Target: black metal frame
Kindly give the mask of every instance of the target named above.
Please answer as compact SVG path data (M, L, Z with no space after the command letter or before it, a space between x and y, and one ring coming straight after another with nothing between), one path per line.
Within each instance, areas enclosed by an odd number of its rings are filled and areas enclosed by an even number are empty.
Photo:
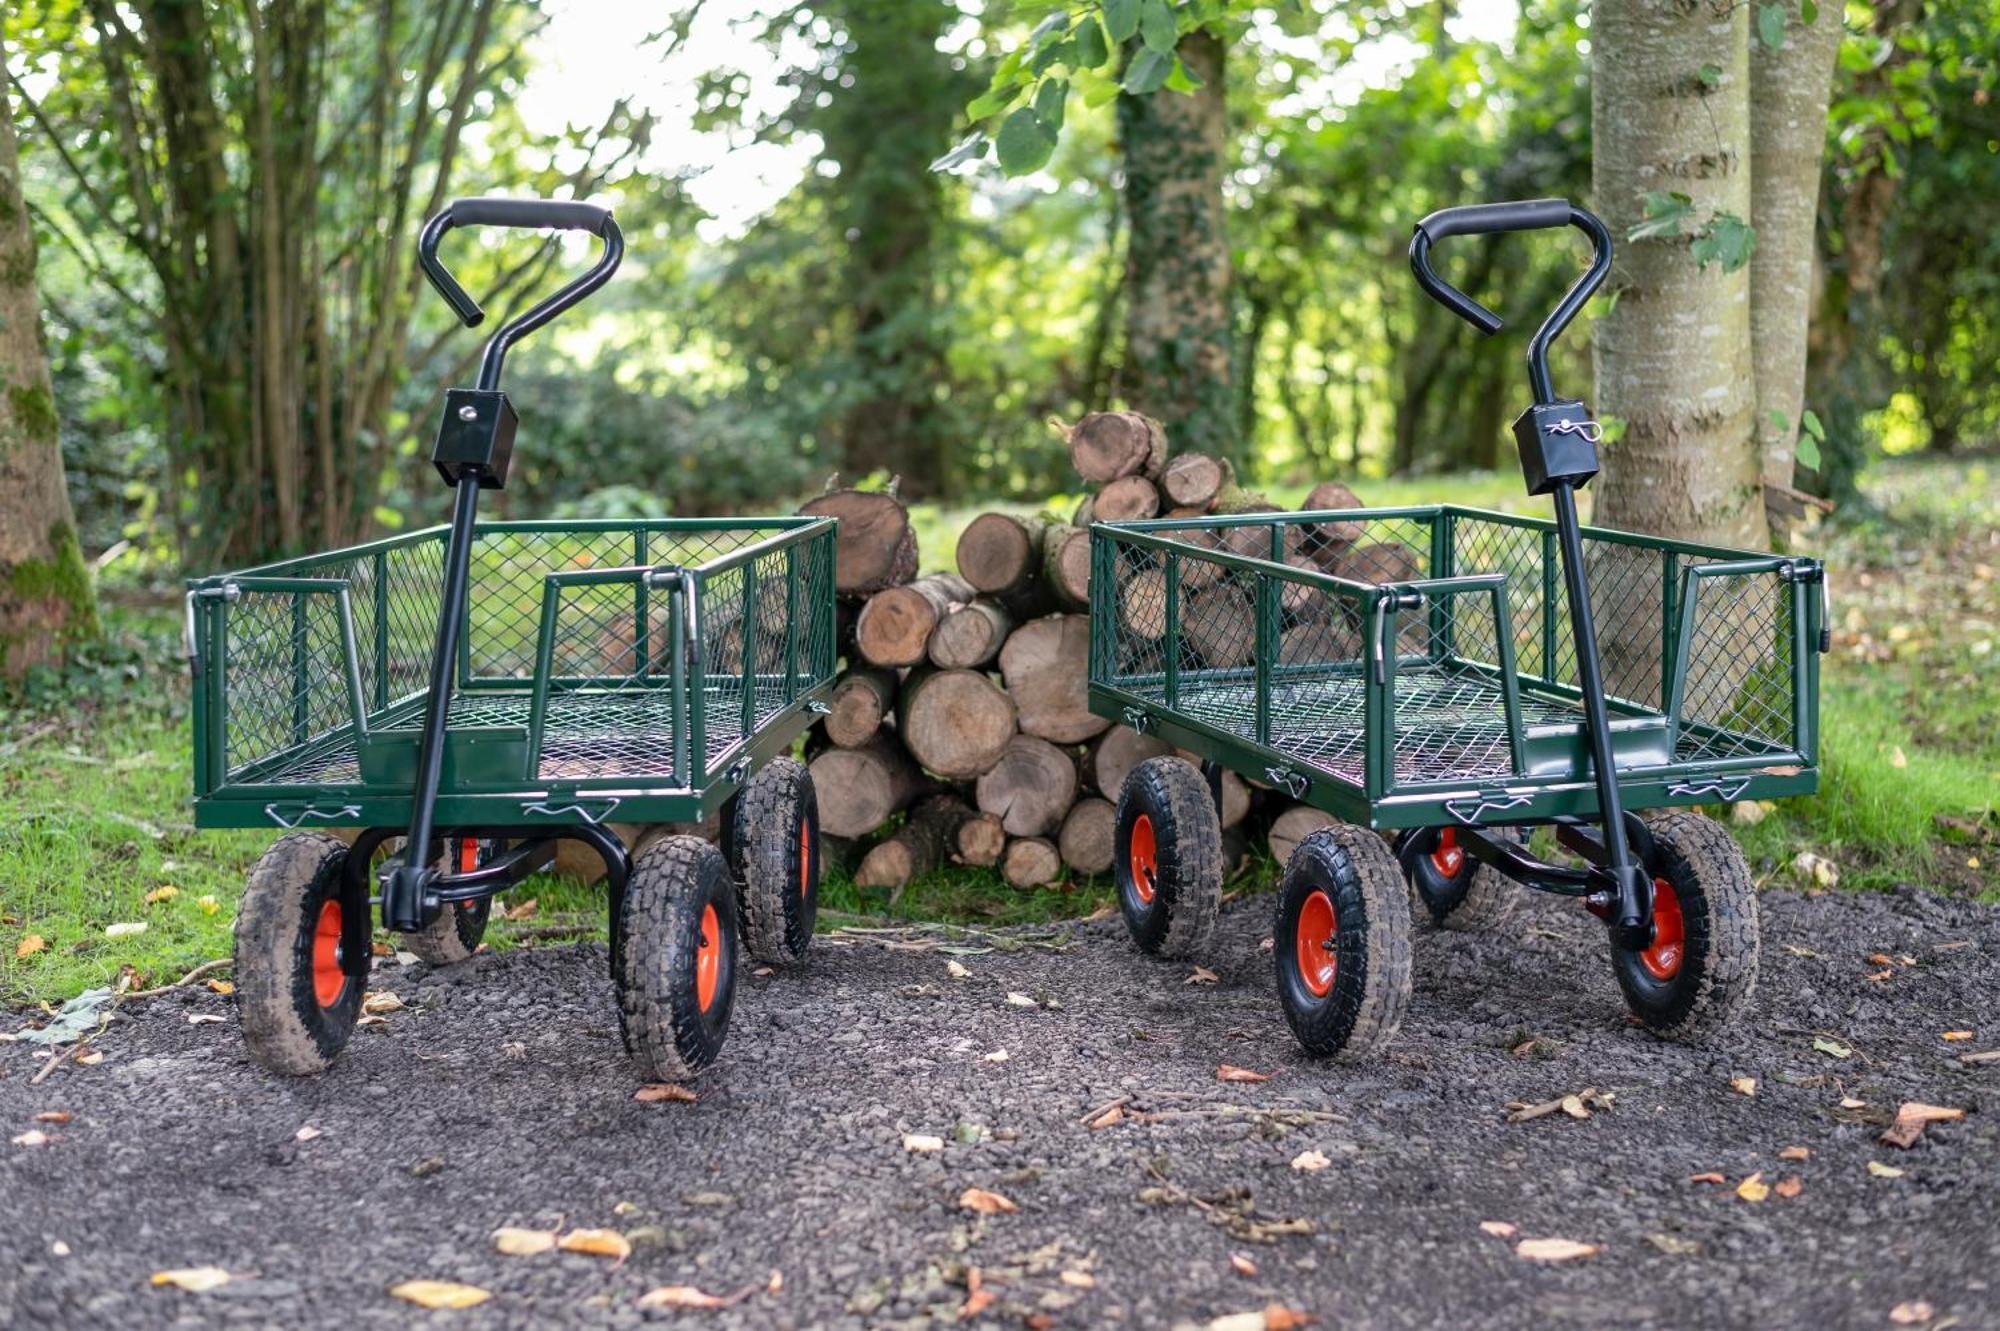
M498 396L506 356L511 346L603 286L620 265L624 250L622 235L609 210L581 202L507 199L469 199L452 202L426 225L419 240L419 261L429 281L468 328L482 323L485 314L437 257L438 244L449 231L458 226L578 230L599 236L604 246L595 266L496 331L484 350L476 392ZM467 602L470 560L480 488L500 481L476 461L455 463L454 504L446 554L442 599L418 751L411 817L405 847L430 847L445 750L446 723L455 683L459 633ZM429 861L409 863L407 851L382 867L380 896L382 924L400 932L422 928L448 900L475 899L509 884L481 890L458 875L444 876ZM582 828L566 828L565 834L595 844L615 885L612 917L615 930L623 879L629 874L629 857L616 838L603 833L611 845L600 844ZM446 896L447 888L463 890L469 895Z
M1593 214L1558 198L1449 208L1431 214L1417 223L1408 254L1414 273L1424 291L1488 336L1504 327L1501 318L1445 281L1430 266L1431 245L1451 236L1574 227L1590 238L1594 249L1590 264L1530 339L1526 360L1535 401L1522 441L1531 492L1549 493L1554 502L1562 571L1572 620L1579 683L1601 815L1602 834L1593 835L1578 821L1557 823L1564 844L1591 863L1583 870L1548 864L1471 826L1456 829L1459 842L1472 856L1531 889L1588 897L1607 918L1615 944L1634 951L1651 945L1654 932L1650 878L1651 839L1640 820L1624 811L1620 796L1574 491L1595 473L1595 424L1556 398L1547 365L1547 349L1599 287L1610 269L1613 242L1604 223ZM1547 467L1539 438L1544 433L1557 433L1565 440L1561 464ZM1541 426L1547 417L1562 423L1552 432Z

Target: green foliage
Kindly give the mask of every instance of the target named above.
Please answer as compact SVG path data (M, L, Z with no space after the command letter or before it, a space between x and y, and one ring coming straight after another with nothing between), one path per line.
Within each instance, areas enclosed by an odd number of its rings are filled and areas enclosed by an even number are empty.
M1716 211L1705 220L1697 220L1692 197L1679 191L1650 191L1645 195L1643 221L1628 230L1627 241L1687 238L1698 266L1703 269L1717 262L1725 272L1735 272L1748 264L1755 247L1755 231L1751 225L1732 212Z

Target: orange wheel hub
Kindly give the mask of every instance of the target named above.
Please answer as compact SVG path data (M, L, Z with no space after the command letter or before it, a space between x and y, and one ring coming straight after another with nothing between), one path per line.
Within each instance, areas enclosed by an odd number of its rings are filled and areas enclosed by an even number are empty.
M1295 931L1295 958L1302 981L1314 997L1324 997L1332 990L1337 968L1336 940L1338 928L1336 911L1328 893L1316 889L1307 896L1300 909Z
M809 894L811 887L811 858L812 842L810 825L802 819L799 831L800 877L799 889L802 902Z
M312 976L315 999L323 1009L336 1006L346 988L347 978L342 965L341 944L343 928L343 910L338 900L327 900L322 905L315 924L312 949Z
M1640 963L1655 980L1665 981L1675 978L1680 973L1685 951L1685 924L1682 910L1675 890L1666 879L1655 877L1654 882L1653 914L1654 918L1654 937L1651 945L1639 953Z
M462 838L459 845L458 865L460 873L470 873L479 868L479 842L472 838Z
M1156 834L1149 815L1140 814L1133 823L1128 854L1130 872L1135 891L1142 903L1149 904L1154 900L1158 870L1158 860Z
M696 958L696 993L698 1008L705 1013L711 1008L719 988L723 944L718 917L714 905L705 905L700 924L700 934Z
M1455 877L1465 862L1465 852L1457 845L1455 829L1447 827L1440 831L1437 844L1430 856L1433 867L1446 878Z

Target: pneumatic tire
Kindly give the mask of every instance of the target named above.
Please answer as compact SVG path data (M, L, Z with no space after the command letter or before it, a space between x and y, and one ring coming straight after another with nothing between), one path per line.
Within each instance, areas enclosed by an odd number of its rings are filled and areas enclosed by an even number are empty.
M1496 868L1476 861L1457 845L1455 830L1446 827L1410 829L1396 838L1395 853L1409 885L1412 913L1421 921L1452 931L1477 932L1496 927L1514 914L1523 893ZM1525 842L1526 829L1514 829L1516 835Z
M1759 967L1760 927L1755 886L1744 853L1724 826L1697 813L1678 811L1648 821L1654 847L1645 869L1654 877L1654 943L1641 951L1612 946L1613 965L1629 1010L1651 1031L1666 1038L1692 1042L1733 1023L1747 1010L1755 990Z
M492 912L492 897L485 897L473 902L445 903L425 928L401 934L400 943L425 963L435 966L451 965L470 959L480 946ZM458 871L467 871L489 863L503 843L465 838L450 838L446 844L446 859L455 859Z
M348 1041L360 1013L370 964L372 931L366 884L345 885L348 846L337 838L318 831L292 831L273 844L250 870L234 927L233 968L239 1023L251 1058L264 1069L292 1076L325 1072Z
M1134 941L1143 952L1168 958L1184 958L1199 952L1212 933L1219 913L1224 873L1220 822L1206 778L1192 765L1169 755L1152 758L1132 769L1124 783L1116 811L1114 874L1121 912Z
M1282 877L1273 938L1279 998L1296 1039L1309 1055L1356 1061L1379 1054L1391 1042L1408 1008L1412 990L1411 918L1401 868L1381 839L1370 830L1344 825L1315 830L1294 849Z
M682 835L664 838L643 850L635 860L623 897L614 968L622 1034L628 1050L649 1080L681 1080L713 1063L724 1043L733 998L737 932L734 894L722 853L701 838Z
M779 757L758 771L739 794L725 823L727 854L739 908L742 944L753 961L786 967L803 961L815 928L821 861L818 806L812 778L803 765L788 757Z

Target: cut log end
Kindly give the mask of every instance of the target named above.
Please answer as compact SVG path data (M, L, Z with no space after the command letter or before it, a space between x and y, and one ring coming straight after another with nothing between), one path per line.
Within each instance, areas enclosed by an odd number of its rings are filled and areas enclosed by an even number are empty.
M810 516L832 516L840 519L836 539L835 587L843 594L863 595L908 582L915 577L918 566L917 540L905 506L890 493L838 489L816 498L801 506L800 513Z
M1062 859L1056 845L1042 837L1023 837L1008 842L1001 864L1003 877L1011 886L1021 889L1030 889L1049 885L1059 880L1062 872Z
M1160 422L1137 412L1097 412L1088 414L1066 432L1071 461L1079 476L1090 483L1104 484L1131 475L1158 477L1166 464L1167 444L1165 432Z

